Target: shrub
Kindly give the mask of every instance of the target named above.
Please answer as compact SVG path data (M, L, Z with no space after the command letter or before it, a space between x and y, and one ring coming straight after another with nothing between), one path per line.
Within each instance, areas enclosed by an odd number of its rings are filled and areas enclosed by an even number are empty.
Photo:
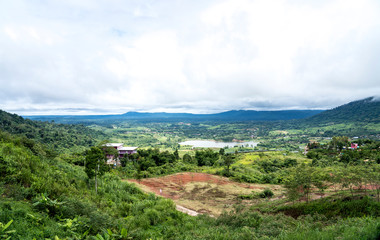
M262 198L270 198L275 194L270 190L272 189L266 188L266 189L262 191L264 192L262 192L258 195Z

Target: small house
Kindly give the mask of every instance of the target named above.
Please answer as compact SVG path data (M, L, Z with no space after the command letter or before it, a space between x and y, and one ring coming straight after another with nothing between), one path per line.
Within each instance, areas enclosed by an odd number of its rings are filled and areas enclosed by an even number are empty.
M107 160L107 164L113 165L116 166L121 166L120 159L127 155L131 155L132 154L137 153L137 151L138 147L124 147L123 143L108 143L103 145L105 147L111 147L115 148L118 152L118 156L115 157L115 156L111 154L107 154L106 156Z

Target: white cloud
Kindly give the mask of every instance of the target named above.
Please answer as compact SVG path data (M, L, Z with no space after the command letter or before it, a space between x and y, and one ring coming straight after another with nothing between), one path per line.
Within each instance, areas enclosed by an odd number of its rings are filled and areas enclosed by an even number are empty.
M324 1L300 1L294 0L260 1L239 0L178 2L172 1L153 2L149 1L130 2L120 1L54 1L35 3L19 0L5 3L0 12L0 109L16 111L29 108L39 113L45 111L58 113L65 110L83 113L85 108L91 112L103 109L120 113L127 110L157 110L201 112L237 109L323 108L335 106L356 99L378 94L380 90L379 42L380 38L380 5L376 0Z

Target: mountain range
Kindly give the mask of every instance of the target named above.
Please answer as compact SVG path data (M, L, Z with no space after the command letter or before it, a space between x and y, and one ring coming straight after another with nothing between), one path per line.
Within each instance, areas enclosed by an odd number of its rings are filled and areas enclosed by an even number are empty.
M360 100L351 102L329 110L292 110L270 111L240 110L234 110L220 113L210 114L173 113L169 113L161 112L157 113L141 112L129 112L118 115L51 115L29 116L23 116L31 120L48 121L53 121L63 123L81 123L101 121L135 120L148 121L273 121L282 120L303 119L308 122L317 123L354 121L375 122L380 122L380 102L378 98L372 97Z

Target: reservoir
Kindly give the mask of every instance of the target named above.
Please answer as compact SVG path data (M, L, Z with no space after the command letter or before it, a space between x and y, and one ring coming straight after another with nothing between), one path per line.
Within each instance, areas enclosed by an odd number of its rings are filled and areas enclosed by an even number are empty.
M187 145L192 146L196 148L222 148L226 147L231 148L236 146L251 147L253 148L254 147L259 143L257 142L250 141L244 142L220 142L209 140L191 140L187 141L181 142L178 144L183 145Z

